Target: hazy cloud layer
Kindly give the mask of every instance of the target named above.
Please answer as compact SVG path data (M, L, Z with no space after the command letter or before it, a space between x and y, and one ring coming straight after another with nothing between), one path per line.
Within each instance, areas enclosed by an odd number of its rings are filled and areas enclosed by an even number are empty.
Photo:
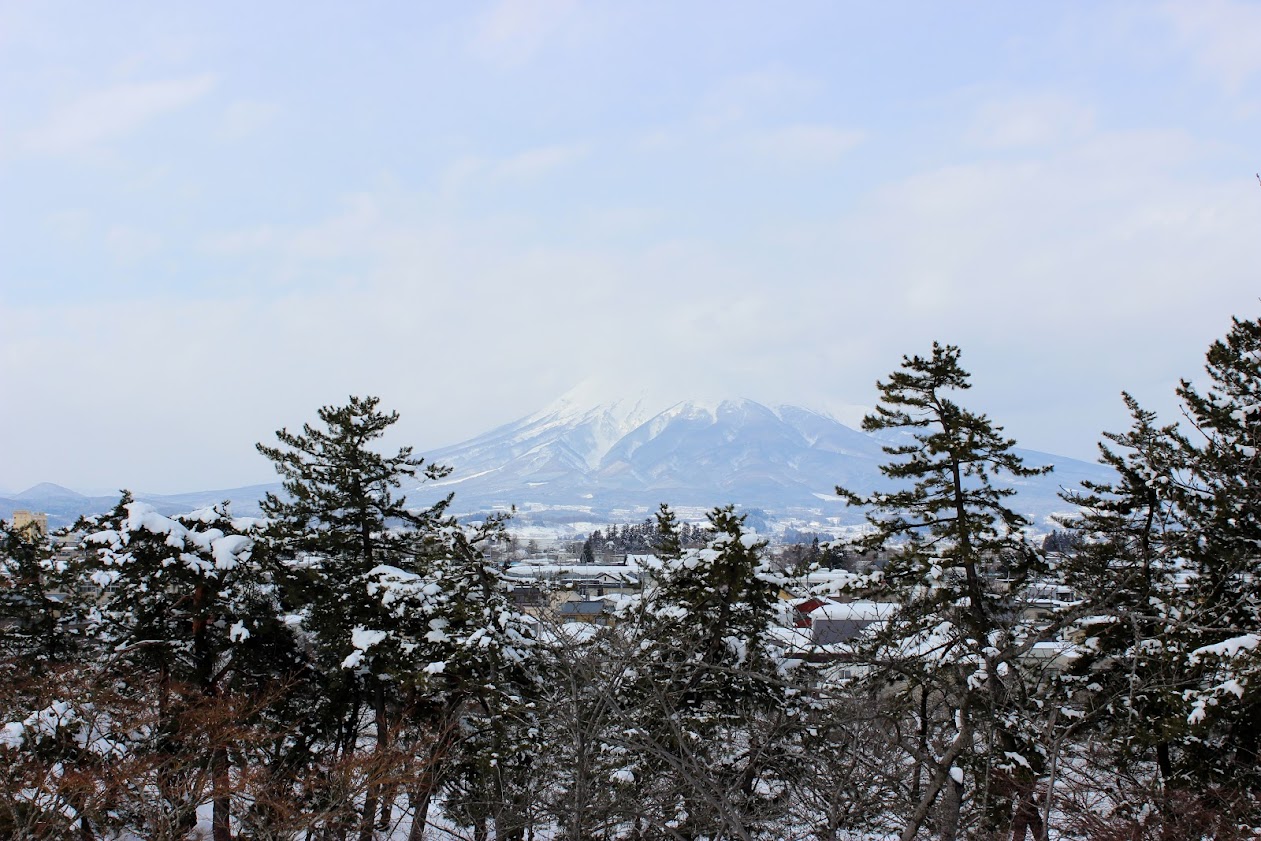
M203 97L213 89L216 78L211 74L202 74L194 77L122 84L87 93L53 110L44 121L25 134L23 148L29 154L63 154L87 150L105 142L124 137L142 128L145 123L164 113L179 109Z
M1117 392L1128 389L1172 418L1172 385L1199 372L1203 351L1235 314L1256 317L1261 220L1256 137L1261 136L1261 62L1244 45L1260 25L1251 3L981 8L958 14L929 3L895 15L868 5L697 9L570 2L505 2L439 11L395 3L372 15L333 8L226 6L179 13L122 5L96 17L25 7L0 13L23 36L0 59L0 236L0 388L11 400L0 418L0 488L16 490L39 481L167 492L270 480L252 444L353 393L375 393L404 414L398 440L426 448L455 442L538 408L582 380L675 396L731 394L824 407L874 401L874 381L937 339L960 344L977 384L970 398L1028 446L1090 458L1099 431L1126 423Z

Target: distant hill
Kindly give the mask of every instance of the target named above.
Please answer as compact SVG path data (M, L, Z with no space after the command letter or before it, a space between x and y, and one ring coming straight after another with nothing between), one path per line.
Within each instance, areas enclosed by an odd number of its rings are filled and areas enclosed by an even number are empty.
M101 496L88 496L52 483L41 483L18 494L6 497L0 495L0 519L11 520L14 510L32 510L47 513L50 529L73 524L80 516L107 512L118 503L119 495ZM259 516L258 504L267 491L281 491L280 483L213 491L202 491L172 495L162 495L135 493L136 498L152 505L161 513L171 515L209 506L227 499L231 501L233 513L244 516Z
M839 484L861 492L888 486L878 467L886 460L881 439L848 427L825 412L792 405L767 406L748 399L735 398L711 402L685 401L655 412L646 411L642 400L591 406L564 399L540 411L459 444L426 454L431 460L455 468L450 478L412 490L408 499L431 501L452 490L461 513L518 506L524 519L545 522L625 520L643 515L664 501L681 508L733 503L748 509L762 509L776 518L830 521L837 524L861 522L861 515L838 500L834 488ZM1111 472L1099 465L1025 449L1020 452L1030 466L1055 464L1051 475L1016 481L1018 509L1039 520L1067 508L1058 495L1062 486L1077 488L1083 479L1107 481Z
M453 473L443 480L406 489L409 502L420 507L455 492L455 512L468 515L517 507L519 524L560 526L583 532L592 524L643 519L664 500L694 518L713 505L732 503L758 514L758 520L793 520L837 526L861 522L860 512L846 507L833 492L837 484L862 492L887 486L878 468L885 460L881 439L846 426L824 411L788 405L771 407L742 397L709 402L687 401L656 409L640 398L593 405L565 397L545 409L458 444L425 454L430 461L453 467ZM1012 483L1019 492L1013 507L1047 525L1047 515L1068 508L1058 496L1061 487L1078 488L1082 480L1108 481L1111 472L1099 465L1028 450L1020 451L1029 466L1055 464L1054 473ZM15 508L46 511L51 526L66 525L82 514L109 511L118 497L90 497L45 482L12 497L0 498L0 517L10 519ZM267 491L280 491L279 482L240 488L169 495L136 494L164 513L180 513L228 499L237 515L258 515L258 502Z

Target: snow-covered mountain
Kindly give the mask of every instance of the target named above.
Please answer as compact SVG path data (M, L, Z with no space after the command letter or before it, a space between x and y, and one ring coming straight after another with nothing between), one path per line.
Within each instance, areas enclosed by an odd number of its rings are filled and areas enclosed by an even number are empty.
M880 440L842 424L826 412L788 405L771 407L742 397L711 402L685 401L653 413L642 398L593 406L565 397L548 408L463 443L428 453L428 459L454 468L448 479L409 492L409 498L420 502L455 491L457 511L470 511L517 506L536 518L613 519L651 510L664 501L680 507L708 507L729 502L790 517L856 522L862 519L838 499L833 488L839 484L862 492L886 486L878 467L886 460ZM1067 508L1057 495L1062 484L1075 488L1083 478L1106 480L1108 472L1100 466L1030 451L1021 452L1030 465L1056 463L1056 473L1020 482L1018 508L1038 518Z
M406 490L409 503L420 506L454 492L456 512L468 514L516 506L519 525L570 525L579 532L597 524L642 518L664 501L693 518L712 506L733 503L746 509L763 509L771 518L835 524L860 523L860 512L847 508L834 492L839 484L863 493L887 485L878 468L886 459L881 440L840 423L830 412L788 405L770 406L746 399L690 400L663 406L643 396L593 402L591 389L578 389L540 411L456 445L425 453L429 461L454 468L449 477ZM1055 473L1014 483L1019 491L1013 507L1040 520L1067 507L1057 496L1061 486L1076 488L1084 478L1105 482L1111 476L1102 466L1031 451L1019 451L1030 466L1054 463ZM80 514L109 510L118 497L87 497L56 485L41 485L9 498L0 497L0 518L8 519L16 508L48 511L51 525L67 524ZM137 494L164 513L179 513L230 498L235 513L253 515L264 492L281 490L278 484L165 496Z
M625 400L595 407L582 405L568 395L540 411L460 444L429 454L438 463L454 465L456 457L461 464L480 464L483 471L501 473L497 480L511 482L510 477L516 477L533 484L546 483L552 476L582 475L597 469L604 454L619 441L646 421L650 416L643 399ZM460 475L442 484L454 484L477 478L461 471Z
M428 454L433 461L456 469L437 489L456 491L459 507L533 503L587 505L597 510L651 507L662 501L691 506L736 501L750 506L819 505L817 494L832 496L836 482L856 482L865 487L874 482L881 453L877 442L820 414L791 406L774 409L743 399L707 404L688 401L649 416L641 400L591 408L561 403L461 444Z

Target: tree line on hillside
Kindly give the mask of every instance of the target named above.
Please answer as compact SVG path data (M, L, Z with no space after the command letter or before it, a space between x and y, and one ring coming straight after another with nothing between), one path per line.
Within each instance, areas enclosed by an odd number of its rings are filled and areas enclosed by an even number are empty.
M653 554L660 540L660 534L656 520L650 517L639 523L614 523L593 530L584 540L568 544L565 550L578 556L583 563L594 563L631 554ZM825 533L804 531L788 527L780 537L779 546L772 550L783 565L791 567L814 563L826 568L839 568L850 558L844 546ZM681 549L703 548L710 539L710 531L700 524L683 521L678 527L678 539ZM747 528L750 514L765 516L759 508L750 512L742 512Z
M609 555L652 554L663 539L657 520L650 518L641 523L608 525L603 529L596 529L583 541L579 550L579 556L584 563L593 563ZM697 524L685 522L679 524L675 536L681 548L699 548L705 546L711 536L710 531Z
M841 645L813 645L790 609L809 582L777 567L734 508L714 508L697 544L665 504L646 532L660 564L644 593L621 599L607 625L564 624L519 612L484 548L503 534L502 519L464 525L449 515L450 499L416 510L396 493L403 483L446 475L404 448L389 456L373 447L396 418L370 397L319 410L319 422L258 447L283 476L286 497L268 496L261 521L234 517L225 505L168 518L124 494L112 512L80 523L81 549L65 550L29 529L0 526L0 836L28 838L188 838L205 822L215 840L464 837L479 839L1036 839L1245 839L1260 833L1261 518L1261 321L1238 321L1207 353L1207 383L1177 387L1187 423L1165 425L1126 394L1132 427L1104 435L1100 456L1117 478L1064 491L1079 513L1062 519L1056 540L1032 544L1009 483L1033 475L992 420L956 402L970 384L957 347L936 344L877 384L881 400L863 429L908 432L885 450L894 492L836 491L864 511L870 528L848 551L884 559L878 570L825 576L850 614L873 620Z

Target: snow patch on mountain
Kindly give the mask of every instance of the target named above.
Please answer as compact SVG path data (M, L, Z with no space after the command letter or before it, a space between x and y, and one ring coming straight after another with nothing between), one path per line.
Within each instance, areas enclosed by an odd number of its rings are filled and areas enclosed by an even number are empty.
M595 523L640 521L664 501L695 519L714 506L730 503L807 523L822 521L838 527L860 522L862 515L834 494L837 484L860 493L892 488L879 469L888 459L881 446L907 442L906 432L864 433L838 419L839 411L865 413L862 407L769 405L741 397L667 402L642 390L611 394L605 385L584 383L536 412L455 445L425 453L428 462L453 468L450 475L436 482L423 482L404 489L412 508L432 504L454 490L456 513L518 510L517 531L537 521L573 531ZM1029 451L1018 451L1030 466L1054 463L1055 473L1017 482L1016 509L1041 521L1066 507L1058 495L1061 487L1080 488L1083 480L1110 481L1113 475L1100 465ZM44 485L12 498L0 498L0 518L9 518L17 507L49 511L51 524L63 525L79 514L109 510L118 497L86 498L61 487ZM262 486L161 497L138 495L164 513L178 513L231 498L236 512L253 515L264 492L282 492L278 483Z
M834 408L809 408L786 404L769 406L747 398L678 401L661 407L643 393L617 397L597 405L583 402L600 390L585 384L537 412L461 444L428 454L437 463L453 466L453 475L439 484L418 487L416 500L424 499L427 491L458 483L457 508L462 511L515 507L531 515L543 512L564 519L590 519L594 512L623 512L627 518L638 518L662 501L681 507L731 503L778 512L807 512L857 522L862 516L834 495L838 484L862 493L891 486L878 468L887 461L882 437L861 432L837 420ZM1029 452L1032 464L1057 461L1057 473L1019 484L1021 509L1036 517L1064 508L1057 495L1061 484L1075 488L1083 478L1107 479L1106 470L1096 465Z

